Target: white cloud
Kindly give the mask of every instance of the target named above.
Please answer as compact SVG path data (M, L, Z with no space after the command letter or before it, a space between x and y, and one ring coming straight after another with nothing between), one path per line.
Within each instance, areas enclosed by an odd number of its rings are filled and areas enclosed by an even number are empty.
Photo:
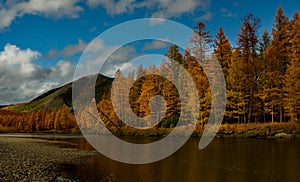
M120 68L120 69L122 72L122 73L126 75L137 69L139 67L136 65L131 63L131 62L127 62L129 63L123 64Z
M14 45L8 44L4 46L4 50L0 52L0 104L7 104L23 102L30 100L42 93L72 80L73 75L74 71L74 66L70 62L66 61L59 61L54 68L46 68L36 64L34 61L42 55L38 52L30 49L23 50Z
M109 77L113 77L118 69L120 69L127 72L132 70L132 64L128 63L130 61L137 56L138 56L134 47L132 46L125 46L121 47L116 45L112 45L106 44L102 39L98 38L93 41L93 42L89 44L82 56L80 61L76 67L76 71L75 80L83 76L100 73L104 75Z
M7 44L0 53L0 104L7 104L25 102L31 100L44 92L69 82L73 80L75 66L71 64L71 62L65 60L61 60L54 66L49 68L40 66L34 62L41 57L41 53L30 49L21 49L15 45ZM79 64L77 69L83 69L87 74L99 73L99 69L103 64L103 69L101 73L109 76L113 76L119 68L122 72L127 73L131 72L137 66L127 61L131 61L137 54L135 48L130 46L126 46L122 47L105 45L101 39L98 39L91 44L86 52L88 59L82 62L85 64ZM109 60L104 59L103 55L110 55ZM114 53L113 51L117 49Z
M100 5L104 7L106 10L108 14L112 15L126 13L133 11L134 7L135 9L136 4L135 0L98 0L87 0L87 4L92 8L96 7Z
M159 49L167 47L169 44L167 39L166 42L158 40L155 40L149 43L146 43L143 48L143 50L148 50Z
M165 0L163 1L157 1L157 11L155 11L152 15L152 17L159 18L163 18L178 17L186 13L193 13L194 10L199 7L205 10L210 6L211 0L169 0Z
M15 69L16 70L18 70L18 74L20 74L24 77L30 76L31 72L33 72L35 69L36 67L33 63L32 65L32 60L33 60L40 56L40 53L36 51L33 51L29 49L27 49L23 51L19 48L14 45L7 44L4 48L4 52L0 52L0 59L1 67L4 68L8 66L9 66Z
M108 57L114 53L114 50L119 48L119 46L115 46L105 45L104 41L102 39L98 38L97 38L87 46L87 47L83 53L79 63L77 64L76 68L76 72L75 79L79 79L80 77L99 73L99 70L101 67L106 61L105 57Z
M85 48L86 48L88 44L83 41L84 40L78 39L78 43L76 44L72 44L68 45L61 50L57 51L57 50L52 49L46 54L46 58L47 57L51 59L54 59L58 57L59 56L61 56L65 58L69 58L69 57L74 55L75 54L83 52Z
M56 64L56 66L55 67L50 70L52 70L51 77L51 78L55 78L57 83L61 84L71 82L73 78L75 67L69 61L61 60Z
M46 17L60 18L65 17L72 18L76 18L80 15L78 14L83 11L83 8L76 4L80 1L78 0L35 0L23 1L9 0L4 3L0 3L0 29L8 28L15 18L24 16L25 14L38 15Z
M123 73L127 73L131 72L134 68L134 65L129 62L137 56L138 56L134 47L128 46L118 48L116 52L114 52L103 66L103 74L104 74L111 77L114 76L118 69L120 69Z
M159 18L151 18L149 22L149 25L152 26L163 24L165 21L165 19Z
M112 0L87 0L88 5L93 8L99 6L101 6L105 8L108 14L113 15L121 14L125 13L129 13L133 11L138 8L147 8L147 10L152 9L154 12L150 16L154 18L165 18L178 17L186 13L193 13L194 10L199 7L205 10L209 8L212 0L158 0L148 1L126 0L118 0L120 1Z
M196 19L198 20L211 21L213 17L213 14L211 12L207 12L198 18Z
M105 8L108 14L112 16L127 13L131 13L138 9L147 9L147 11L152 13L145 16L149 16L153 18L166 18L179 17L184 14L190 14L194 12L198 7L202 11L206 11L210 6L212 0L156 0L150 1L128 0L86 0L86 4L91 8L101 6ZM26 14L42 16L46 17L59 18L65 17L72 18L77 18L84 9L79 4L80 0L9 0L3 3L0 2L0 31L10 26L11 24L16 18L24 16ZM156 21L151 23L160 23L163 21L155 20Z

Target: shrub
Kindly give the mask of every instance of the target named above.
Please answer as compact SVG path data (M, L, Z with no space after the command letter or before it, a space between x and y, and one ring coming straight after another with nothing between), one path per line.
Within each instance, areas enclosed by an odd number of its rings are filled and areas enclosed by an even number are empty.
M179 119L177 118L179 117L173 117L169 118L163 121L161 125L162 127L167 128L173 127L176 126L177 123Z

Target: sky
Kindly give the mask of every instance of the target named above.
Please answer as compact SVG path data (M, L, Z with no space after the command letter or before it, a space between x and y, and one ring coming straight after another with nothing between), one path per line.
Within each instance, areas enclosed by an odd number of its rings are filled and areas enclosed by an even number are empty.
M5 0L0 2L0 105L13 104L28 101L51 89L72 81L77 64L88 45L98 36L116 26L127 21L144 18L161 18L175 21L192 29L197 22L203 21L214 37L219 27L223 28L232 45L235 46L236 39L244 16L251 12L262 20L259 34L266 28L270 33L276 9L281 5L286 15L291 18L294 12L300 10L300 4L290 0L247 0L158 0L148 1L124 0ZM137 57L131 55L154 54L163 55L170 44L160 41L149 40L132 43L120 48L111 58L130 59ZM94 47L103 52L109 52L121 46L116 43L112 44L114 36L109 40L103 41L101 37L94 41ZM129 71L135 68L133 63L119 65L125 71ZM154 24L164 24L168 21L157 21L145 26L141 31L147 31ZM131 36L131 31L119 32L119 40ZM103 64L104 60L99 58L85 67L92 67L96 64ZM148 58L144 65L148 66L152 64L152 60ZM169 41L170 37L162 37L162 40ZM176 36L180 36L177 30L174 30ZM107 70L111 74L116 70ZM170 36L174 31L169 31Z

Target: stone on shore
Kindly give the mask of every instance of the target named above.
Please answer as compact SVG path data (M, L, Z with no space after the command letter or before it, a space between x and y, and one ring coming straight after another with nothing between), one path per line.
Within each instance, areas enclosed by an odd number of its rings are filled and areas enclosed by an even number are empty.
M281 138L288 139L292 138L292 134L288 134L283 132L281 132L274 135L275 138Z

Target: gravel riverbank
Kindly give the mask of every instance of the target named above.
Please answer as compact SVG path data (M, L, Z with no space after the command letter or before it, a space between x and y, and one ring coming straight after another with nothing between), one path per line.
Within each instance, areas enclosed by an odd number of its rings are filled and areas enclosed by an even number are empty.
M74 166L83 162L90 156L98 153L95 151L79 150L79 149L67 147L68 143L62 144L60 142L43 140L39 139L6 137L0 136L0 181L81 181L76 175L76 169Z

